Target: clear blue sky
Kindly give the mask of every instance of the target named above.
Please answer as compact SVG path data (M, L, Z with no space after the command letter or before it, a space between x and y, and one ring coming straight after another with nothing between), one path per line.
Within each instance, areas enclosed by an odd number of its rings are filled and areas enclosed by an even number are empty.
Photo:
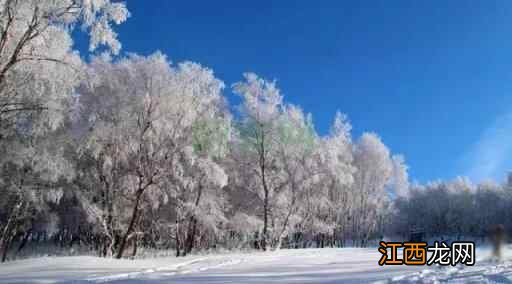
M228 86L241 79L243 72L252 71L263 77L277 80L287 102L297 104L313 115L318 132L326 134L337 109L347 113L353 125L355 138L365 131L376 131L393 152L404 154L409 165L411 179L423 182L439 178L446 179L465 174L476 180L489 177L501 180L506 170L512 169L512 22L512 1L308 1L162 1L131 1L127 3L132 15L126 23L117 28L125 52L134 52L146 55L158 50L166 53L173 62L191 60L210 67ZM233 103L238 102L227 90L226 94ZM77 46L83 50L83 44L78 37Z

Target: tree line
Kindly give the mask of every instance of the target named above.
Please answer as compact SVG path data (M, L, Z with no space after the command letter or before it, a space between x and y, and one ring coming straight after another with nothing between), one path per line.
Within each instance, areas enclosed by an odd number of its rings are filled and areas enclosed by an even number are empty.
M411 229L421 229L425 234L427 238L438 237L443 237L453 240L462 240L469 239L479 241L485 241L493 227L497 224L503 225L509 235L512 233L512 174L509 174L507 181L501 184L490 181L484 181L478 184L473 184L466 178L457 178L451 181L441 181L431 182L425 185L411 185L408 196L399 198L393 201L392 218L387 232L406 238Z

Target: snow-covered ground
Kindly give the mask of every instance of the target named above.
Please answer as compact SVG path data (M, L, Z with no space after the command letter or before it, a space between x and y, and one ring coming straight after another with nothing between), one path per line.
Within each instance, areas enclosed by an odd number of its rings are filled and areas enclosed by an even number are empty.
M381 255L376 248L345 248L341 249L316 249L282 250L278 252L237 253L179 258L172 257L136 260L120 260L99 258L87 256L73 257L58 257L36 258L5 263L0 265L0 283L146 283L369 283L373 282L390 283L435 283L439 282L458 283L512 283L512 262L506 261L497 265L487 260L488 251L484 249L477 250L477 262L475 266L438 267L386 266L380 267L377 263ZM505 259L509 259L512 254L507 254Z

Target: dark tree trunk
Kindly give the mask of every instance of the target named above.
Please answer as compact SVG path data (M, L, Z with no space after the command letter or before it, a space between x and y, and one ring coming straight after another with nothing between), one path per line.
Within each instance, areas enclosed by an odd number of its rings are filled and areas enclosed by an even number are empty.
M18 216L21 210L23 205L23 201L19 201L19 202L15 207L8 220L7 223L3 229L2 234L0 237L0 246L1 262L5 262L7 257L7 253L11 244L12 239L16 232L16 224L18 221Z
M6 261L7 259L7 253L10 247L11 241L13 239L9 238L3 242L2 246L2 250L1 261L2 263Z
M192 215L191 217L190 215L189 227L187 235L187 238L185 242L185 247L184 251L185 255L191 253L192 250L194 246L194 242L197 229L197 221L196 217ZM195 202L195 207L198 207L201 199L203 187L200 184L198 188L198 193Z
M132 257L135 257L137 252L138 241L138 237L136 236L134 236L133 240L133 244Z
M176 233L175 237L176 241L176 257L179 257L181 253L180 251L181 241L180 243L179 232L179 222L180 221L176 220Z
M197 229L197 220L195 217L191 217L191 219L189 225L189 229L187 237L185 244L185 248L184 251L185 255L191 253L192 250L194 246L194 242Z
M264 163L261 168L262 175L262 179L264 191L264 202L263 206L264 210L264 222L262 234L262 239L261 243L262 243L261 247L263 251L267 251L268 233L268 210L269 194L269 190L267 186L265 175L265 168Z
M268 195L267 191L265 191L264 206L264 225L262 235L262 244L261 246L263 251L266 251L267 245L267 240L268 222Z
M30 237L32 233L32 229L29 230L25 233L21 242L19 246L18 247L17 252L20 252L26 245L27 244Z
M125 249L128 238L128 237L132 232L138 216L139 205L141 197L142 197L143 189L142 190L140 186L137 192L135 202L133 209L131 218L128 227L121 240L116 257L118 259L122 258L124 250Z
M110 237L106 236L102 238L103 240L102 249L100 253L100 256L104 257L108 256L107 255L109 244L109 238Z
M265 140L265 136L264 132L261 132L261 139L259 142L259 147L258 151L259 157L259 163L261 178L262 186L264 191L263 210L263 215L264 221L262 234L261 247L263 251L267 251L268 237L268 215L269 207L268 209L269 203L269 188L266 179L266 157Z

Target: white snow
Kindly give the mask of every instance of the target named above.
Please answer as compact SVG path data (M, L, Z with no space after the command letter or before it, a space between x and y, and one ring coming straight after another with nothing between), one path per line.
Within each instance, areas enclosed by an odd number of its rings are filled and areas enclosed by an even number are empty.
M512 283L512 262L507 260L498 264L487 260L488 251L484 249L477 250L477 263L474 267L460 266L451 267L419 266L382 266L377 265L380 255L376 248L352 248L328 249L312 249L284 250L273 252L230 253L226 254L177 258L171 257L135 260L120 260L100 258L88 256L72 257L54 257L38 258L9 262L0 265L0 283L149 283L372 283L468 283ZM512 254L508 253L504 259L509 259Z

